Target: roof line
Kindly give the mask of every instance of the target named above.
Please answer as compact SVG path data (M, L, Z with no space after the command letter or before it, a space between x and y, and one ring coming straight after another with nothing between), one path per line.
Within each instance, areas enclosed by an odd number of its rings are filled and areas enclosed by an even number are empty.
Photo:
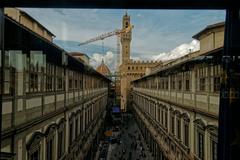
M199 32L192 36L192 38L197 39L197 41L200 36L202 34L206 31L212 29L222 26L226 25L225 24L225 22L223 21L221 22L216 23L209 25L208 25L203 29Z
M20 9L16 8L21 14L25 15L29 18L36 22L38 24L50 34L54 37L57 37L43 25L38 21L26 12Z

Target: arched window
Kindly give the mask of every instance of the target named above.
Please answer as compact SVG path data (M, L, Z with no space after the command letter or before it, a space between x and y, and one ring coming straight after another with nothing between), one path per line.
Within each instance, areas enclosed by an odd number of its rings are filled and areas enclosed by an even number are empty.
M160 104L156 105L158 106L157 111L158 117L157 115L157 120L160 124L161 117L160 119L161 115L161 105Z
M55 124L51 124L47 129L45 133L46 139L46 158L47 160L51 160L55 159L53 152L54 153L56 152L54 151L56 147L54 146L55 142L55 130L57 129L57 125Z
M86 108L84 110L84 118L85 116L84 121L84 127L85 125L84 129L85 131L88 125L88 105L86 105Z
M163 127L164 124L164 117L165 107L164 109L163 105L161 105L161 110L160 108L161 114L161 123Z
M180 114L181 116L180 112L176 110L175 112L176 118L176 135L179 140L181 140L181 119Z
M209 160L217 160L217 138L218 130L217 126L213 125L208 125L206 128L210 134L210 151L211 159Z
M35 132L32 136L30 140L29 141L26 146L28 153L28 159L31 160L40 160L41 158L41 141L43 140L44 136L44 134L40 132Z
M190 119L187 113L183 113L182 115L183 121L183 132L184 130L183 137L183 141L185 146L189 147L189 125Z
M88 119L87 117L88 123L89 125L90 121L90 108L91 104L88 105L87 113Z
M168 129L168 109L169 108L165 107L165 127L167 131Z
M158 106L156 102L153 102L154 110L154 118L156 121L157 117L157 106Z
M75 137L77 138L79 135L79 119L80 115L80 111L79 109L76 113L75 120Z
M83 131L83 110L81 110L80 113L80 125L79 130L80 128L80 135Z
M175 132L175 116L174 111L171 107L170 110L170 123L171 129L170 127L171 130L171 132L174 136Z
M195 133L196 137L195 135L196 143L196 155L197 155L199 159L203 160L204 158L205 151L204 153L205 147L204 149L205 144L204 140L205 134L204 135L205 130L206 126L205 128L205 123L200 119L198 119L194 121L195 125L196 133L195 131L196 135Z
M72 113L72 114L69 119L69 145L71 145L74 139L74 121L75 113Z
M58 159L60 159L64 154L65 150L64 146L65 148L65 119L61 119L58 125Z

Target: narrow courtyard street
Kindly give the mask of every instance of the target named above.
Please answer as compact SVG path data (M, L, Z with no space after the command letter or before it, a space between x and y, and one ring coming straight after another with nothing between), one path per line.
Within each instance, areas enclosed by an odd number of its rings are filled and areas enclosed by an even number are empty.
M134 119L133 115L129 114L124 118L123 123L120 127L120 143L118 143L110 144L108 150L107 160L140 160L144 159L149 160L153 160L153 158L145 142L144 141L139 129Z

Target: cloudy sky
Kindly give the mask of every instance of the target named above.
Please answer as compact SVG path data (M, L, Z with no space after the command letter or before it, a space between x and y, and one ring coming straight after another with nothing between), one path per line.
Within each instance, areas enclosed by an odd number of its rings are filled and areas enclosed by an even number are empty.
M196 50L199 48L199 44L196 40L192 40L192 36L210 24L216 23L225 20L225 11L221 10L128 10L128 13L131 17L131 23L135 26L132 32L131 53L131 57L134 59L142 59L165 60L175 58L184 55L189 52L189 49ZM77 46L78 42L82 42L89 39L106 32L109 32L121 28L122 17L126 10L118 9L113 10L107 9L37 9L21 8L32 16L49 29L56 37L54 42L69 51L82 51L89 55L92 59L92 64L95 66L100 64L102 57L112 70L116 61L116 46L117 42L115 36L104 40L104 48L102 48L102 41L95 42L90 45L82 46Z

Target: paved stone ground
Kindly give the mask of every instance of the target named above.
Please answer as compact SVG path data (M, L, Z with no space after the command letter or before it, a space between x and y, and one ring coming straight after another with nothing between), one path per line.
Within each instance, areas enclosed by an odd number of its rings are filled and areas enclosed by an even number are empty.
M153 160L153 158L142 137L139 129L132 115L129 115L127 119L124 120L124 123L121 127L121 139L122 143L120 144L110 144L108 153L107 160ZM146 156L140 156L144 154ZM125 149L125 153L124 151ZM142 153L141 151L142 149Z

